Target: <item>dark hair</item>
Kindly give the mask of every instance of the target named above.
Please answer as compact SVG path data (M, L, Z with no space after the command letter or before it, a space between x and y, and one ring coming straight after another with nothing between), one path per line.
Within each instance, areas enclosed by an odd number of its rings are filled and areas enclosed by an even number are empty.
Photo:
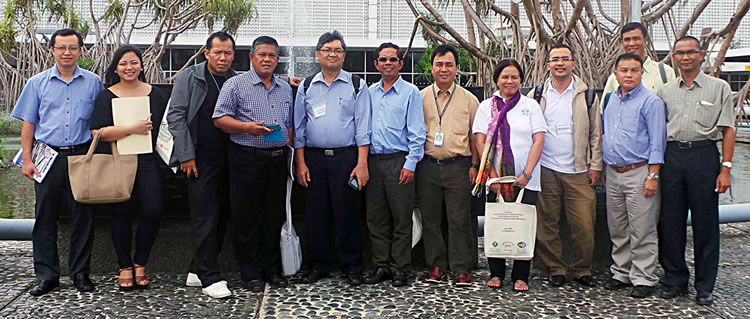
M57 36L66 36L75 35L78 39L78 43L79 47L83 47L84 44L83 39L81 34L76 31L72 29L66 28L62 29L60 29L54 32L51 37L50 39L49 46L52 47L54 46L55 42Z
M675 41L673 47L675 47L677 43L681 41L690 40L694 41L697 45L697 46L701 51L701 46L700 39L699 41L696 37L688 35L686 35L681 37Z
M391 48L395 49L397 53L397 58L402 59L399 46L393 43L389 42L385 42L385 43L380 44L378 48L375 50L374 59L377 60L381 51L386 48Z
M524 72L522 68L518 62L514 59L505 59L501 61L500 61L496 67L493 73L493 78L496 83L498 79L503 69L504 69L509 66L512 66L516 68L519 72L520 78L522 83L524 80Z
M342 47L346 52L346 45L344 41L343 36L339 31L335 30L331 31L333 32L327 32L321 35L318 40L316 47L316 50L320 50L325 44L333 41L338 40L341 42Z
M256 49L257 51L257 46L261 44L266 44L275 46L276 50L276 53L279 54L279 47L278 43L273 37L267 36L259 36L253 41L251 49L251 53L255 53Z
M639 55L632 53L626 53L617 57L615 63L615 70L621 61L626 60L635 60L639 62L642 68L643 66L643 60Z
M141 64L141 69L140 73L138 77L139 80L145 82L145 71L143 63L142 54L140 50L134 46L130 45L123 45L116 50L113 56L112 62L110 64L105 73L105 87L109 87L120 82L120 77L116 72L117 66L124 55L129 52L133 52L138 58Z
M219 31L212 33L207 39L205 47L209 50L212 48L212 42L214 38L218 38L221 41L231 40L232 44L232 49L235 50L235 41L233 37L228 33L223 31Z
M624 25L621 31L621 40L624 34L625 33L637 29L641 31L644 38L648 38L648 32L645 26L639 22L631 22Z
M458 59L458 53L456 49L452 46L448 44L442 44L437 47L433 50L431 60L431 64L433 63L435 58L439 56L443 56L449 52L453 54L454 56L455 64L457 65L459 64Z
M563 48L568 49L571 54L571 59L572 57L573 61L576 61L576 57L575 53L572 48L568 45L563 43L557 43L551 47L548 53L548 59L549 57L549 52L550 54L553 49L558 49Z

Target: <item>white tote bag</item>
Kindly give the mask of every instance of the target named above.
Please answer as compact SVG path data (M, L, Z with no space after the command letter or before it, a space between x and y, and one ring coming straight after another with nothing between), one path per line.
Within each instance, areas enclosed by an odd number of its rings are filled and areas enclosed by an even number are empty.
M413 223L412 232L412 248L418 244L422 237L423 230L421 210L417 207L413 209L412 219Z
M302 262L302 256L300 240L293 226L292 220L291 197L293 178L291 175L291 167L289 167L289 171L290 175L287 180L286 199L286 220L281 229L280 249L281 253L282 268L283 274L287 276L294 275L301 268ZM293 159L294 153L292 149L289 156ZM291 160L289 164L291 166Z
M158 130L158 134L155 147L154 148L160 157L169 168L174 142L173 141L173 136L168 129L168 125L167 116L171 103L171 98L167 104L163 117ZM177 172L177 167L170 167L174 174Z
M496 203L486 202L484 229L484 248L486 257L513 259L518 260L529 260L533 258L536 236L537 218L535 205L521 204L524 192L522 188L515 202L504 202L501 195ZM486 184L487 188L494 183L512 183L516 178L512 176L489 179Z

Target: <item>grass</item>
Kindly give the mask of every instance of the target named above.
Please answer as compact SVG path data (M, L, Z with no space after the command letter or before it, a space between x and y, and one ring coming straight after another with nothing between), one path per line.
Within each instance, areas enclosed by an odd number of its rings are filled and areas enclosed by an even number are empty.
M22 126L22 122L11 117L8 114L0 113L0 135L20 135Z

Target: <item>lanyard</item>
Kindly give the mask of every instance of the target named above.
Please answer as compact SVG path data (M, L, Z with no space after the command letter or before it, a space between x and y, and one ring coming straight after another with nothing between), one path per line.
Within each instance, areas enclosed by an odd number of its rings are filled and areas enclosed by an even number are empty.
M219 86L217 81L212 72L209 71L209 73L211 76L219 92L221 91L221 87ZM226 75L226 74L224 76L225 78L225 82L227 78Z
M433 83L432 90L437 110L438 111L439 121L440 128L442 128L442 118L446 111L454 95L457 85L454 85L454 87L452 91L448 100L443 108L441 112L437 96L435 89L434 90L435 85Z

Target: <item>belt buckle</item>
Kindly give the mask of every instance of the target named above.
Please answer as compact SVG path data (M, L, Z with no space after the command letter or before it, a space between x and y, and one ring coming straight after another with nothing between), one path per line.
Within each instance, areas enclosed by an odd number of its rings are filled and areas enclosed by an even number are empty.
M334 150L328 149L326 150L324 150L324 155L327 156L333 156L335 155Z
M446 162L442 159L438 158L436 158L436 161L438 165L442 165Z
M75 146L62 146L57 148L60 150L73 150Z
M271 157L277 157L283 155L283 151L281 148L280 150L272 151L271 153Z
M691 149L692 147L692 142L688 141L680 141L679 144L679 148L682 149Z

